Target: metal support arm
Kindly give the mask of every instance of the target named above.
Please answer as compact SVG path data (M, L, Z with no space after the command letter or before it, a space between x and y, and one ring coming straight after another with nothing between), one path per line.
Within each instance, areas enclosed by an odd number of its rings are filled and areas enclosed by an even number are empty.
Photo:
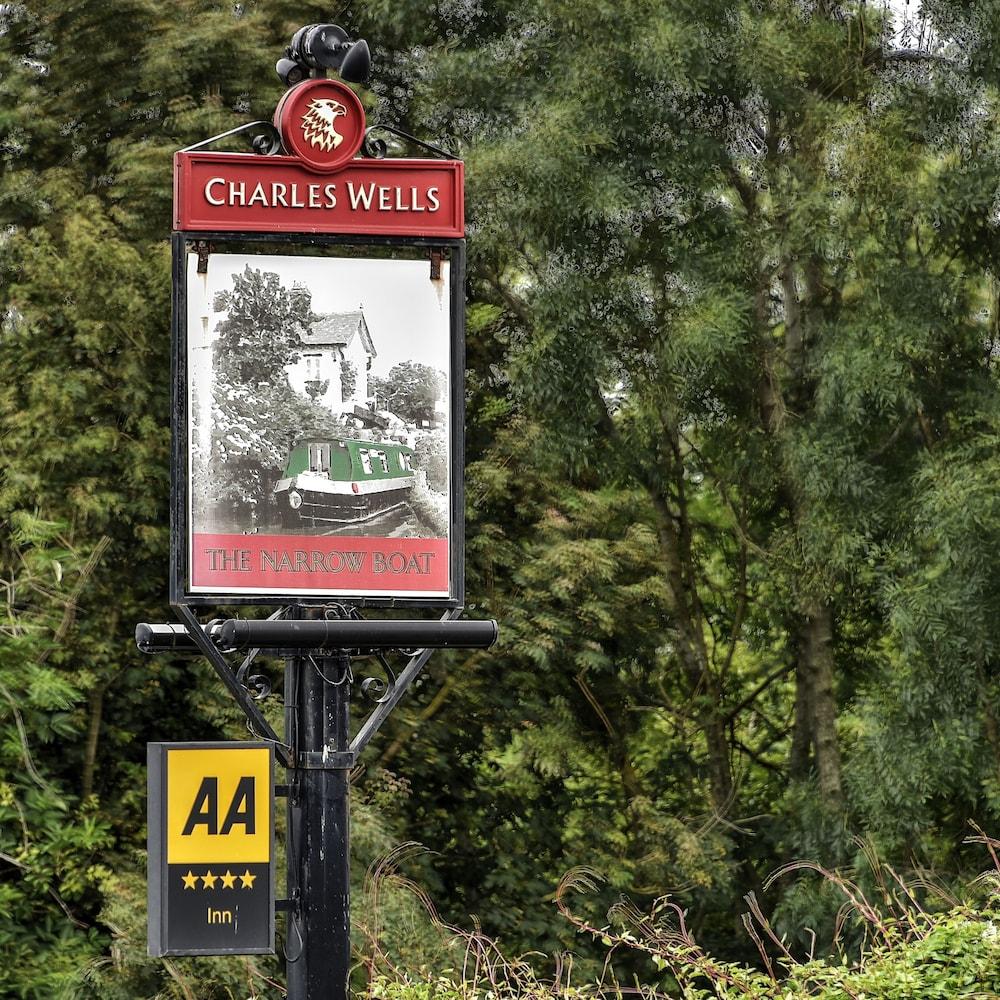
M274 743L276 756L283 767L290 767L290 762L284 744L264 717L259 708L245 688L240 685L229 665L193 612L186 605L176 605L175 610L186 626L189 637L208 660L227 689L245 714L253 729L259 737Z
M350 743L348 756L339 757L333 766L349 767L378 731L424 667L435 648L487 648L497 640L498 628L496 621L456 620L460 610L447 611L440 620L367 620L355 618L280 620L281 611L266 620L235 619L203 626L188 606L180 605L175 609L184 624L141 624L136 627L136 643L143 652L201 653L207 658L248 719L256 734L275 743L276 756L284 767L303 766L289 754L243 684L242 675L260 649L349 651L399 649L412 652L406 667L388 684L388 689ZM249 648L251 652L239 673L233 671L222 652ZM322 766L322 762L310 760L306 767Z

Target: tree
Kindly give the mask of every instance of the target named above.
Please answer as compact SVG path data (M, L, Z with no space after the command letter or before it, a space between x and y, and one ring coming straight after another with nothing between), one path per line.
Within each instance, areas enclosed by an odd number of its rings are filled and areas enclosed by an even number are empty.
M215 372L231 383L245 385L254 389L286 379L285 369L301 357L300 331L310 327L315 318L311 311L311 294L306 286L295 284L290 290L281 285L277 273L259 271L247 265L243 274L233 275L233 289L217 293L213 303L214 311L228 314L216 327L217 339L213 344Z
M411 48L392 64L397 88L419 73L420 86L407 110L411 131L443 134L469 155L473 295L494 313L486 334L509 397L482 410L517 436L517 446L487 441L482 490L501 484L511 491L501 510L474 508L478 586L493 585L486 609L510 621L530 602L538 608L497 667L523 683L512 706L537 742L558 748L595 708L579 704L566 614L553 589L570 571L529 588L518 569L546 556L537 543L560 517L579 532L578 566L592 566L606 531L557 500L559 478L583 494L646 497L639 521L653 531L661 602L652 626L661 655L639 654L633 673L605 672L601 745L635 772L649 750L634 704L687 737L683 761L708 783L707 805L726 826L724 873L712 881L718 896L687 900L731 941L726 911L783 854L849 858L849 830L889 831L896 859L921 848L954 865L964 818L991 819L995 734L993 572L978 560L997 524L992 503L974 487L998 406L991 331L997 309L990 262L997 242L990 209L998 178L993 31L959 4L925 5L924 48L896 41L888 10L867 5L727 4L706 1L670 7L511 3L460 25L446 12L417 26L405 7L373 6ZM522 737L499 732L480 757L488 774L518 758L537 776L581 777L519 751ZM477 900L504 934L523 919L515 878ZM566 862L542 851L566 829L560 814L537 809L536 867ZM620 632L595 633L594 661L617 666ZM528 503L510 469L547 480L535 504ZM751 836L738 818L763 812L776 818ZM653 798L669 795L677 779L652 773ZM472 707L452 689L451 724ZM608 593L609 616L624 623L631 617ZM786 915L805 902L793 887L785 896ZM544 681L525 668L532 660L546 663ZM455 755L475 752L456 737Z
M437 406L444 390L444 377L442 373L423 363L408 361L393 366L385 380L375 377L370 380L372 391L377 397L379 407L389 410L410 423L432 422L438 419Z
M341 363L340 374L342 397L344 399L351 399L357 387L357 372L353 364L348 360L344 359Z
M141 0L108 8L37 1L0 9L0 316L6 375L0 394L0 519L5 524L0 553L8 629L0 671L13 699L0 701L7 750L3 759L0 936L11 959L3 969L1 993L32 998L88 994L96 975L105 982L93 995L133 997L181 991L166 965L145 959L142 923L127 924L109 913L120 890L135 919L142 915L146 740L211 738L240 730L208 674L178 660L139 658L131 635L136 621L162 619L167 610L169 458L170 164L174 150L238 124L280 95L278 83L259 89L259 69L285 28L233 10L181 3L169 10ZM138 971L126 973L108 961L113 937L119 954L137 955ZM248 970L241 963L228 982L245 990ZM21 742L29 749L35 776L22 765ZM279 22L290 12L279 5L268 12Z
M440 655L373 749L413 784L409 796L385 796L362 852L384 850L389 836L419 838L441 853L412 865L447 917L463 923L471 911L515 950L571 947L601 963L606 957L555 919L549 899L564 871L584 862L612 879L595 913L625 891L641 902L672 888L698 938L725 959L755 958L734 931L744 895L789 857L853 861L851 832L868 833L897 864L914 856L942 877L961 866L965 819L997 822L997 677L996 342L997 28L986 12L955 0L926 3L923 43L898 39L878 5L700 0L670 5L512 1L474 7L377 0L351 12L350 29L376 41L373 114L464 153L469 181L469 611L500 618L504 645L495 655ZM0 802L6 863L0 936L29 960L4 969L6 990L46 998L66 984L98 996L233 995L272 971L265 959L169 968L142 955L142 742L239 734L239 718L207 671L172 659L136 660L131 623L164 614L167 550L170 158L176 149L271 113L281 89L268 68L303 13L290 5L60 5L41 0L2 8L0 59L0 294L7 375L0 396L2 567L8 586L38 585L32 608L17 607L0 679L11 692L42 787L20 768L22 737L10 700L0 699L10 737ZM760 896L790 939L835 922L831 900L804 882ZM272 308L247 276L247 312L236 302L227 375L234 387L254 380L254 307ZM275 457L255 432L232 452L233 485L260 494ZM430 375L406 370L408 419L433 419ZM255 419L279 407L260 381L230 415ZM293 290L271 290L291 313Z
M303 436L331 437L344 429L333 415L313 400L298 395L289 385L287 368L301 357L299 333L313 322L310 291L298 285L288 289L281 285L277 274L246 267L243 274L233 275L233 288L216 295L214 311L228 313L217 327L218 338L213 343L213 405L212 454L204 459L203 478L211 484L212 496L203 498L249 508L250 517L257 523L270 520L268 506L274 481L281 476L292 445Z
M131 634L136 621L161 620L167 612L169 457L170 176L173 152L250 120L269 118L283 89L269 67L303 14L300 6L284 3L212 7L184 1L169 8L142 0L106 7L33 1L0 6L0 318L6 376L1 390L0 561L10 635L0 639L0 678L13 697L0 703L6 739L0 790L1 937L11 958L0 975L0 992L35 999L69 993L111 1000L155 995L212 997L262 989L278 963L268 959L179 963L147 959L144 939L145 741L224 738L243 735L244 725L205 665L167 657L139 658ZM366 823L364 808L357 810L358 894L366 864L404 834L383 814ZM413 927L412 907L402 906L399 926ZM23 768L22 738L39 780ZM220 147L246 149L240 138Z

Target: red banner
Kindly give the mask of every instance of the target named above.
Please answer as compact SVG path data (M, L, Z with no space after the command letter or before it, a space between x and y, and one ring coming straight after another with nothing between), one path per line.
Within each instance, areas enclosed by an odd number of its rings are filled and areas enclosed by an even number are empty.
M183 231L333 233L431 237L464 237L463 162L448 160L399 159L356 159L334 173L321 174L307 169L297 157L208 152L183 152L175 154L174 179L174 228Z
M192 541L191 592L202 590L220 593L281 593L291 591L358 594L369 596L448 596L449 586L448 541L442 538L392 538L344 536L256 535L194 533Z

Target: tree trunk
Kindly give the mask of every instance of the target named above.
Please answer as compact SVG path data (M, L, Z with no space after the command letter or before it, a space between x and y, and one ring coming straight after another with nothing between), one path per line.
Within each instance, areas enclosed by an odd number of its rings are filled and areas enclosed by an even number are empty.
M626 799L630 801L645 794L639 775L631 761L626 742L597 697L585 677L585 672L581 671L576 677L576 683L600 721L609 738L610 745L609 750L617 765Z
M680 438L676 419L671 415L663 420L664 438L670 445L670 467L661 470L673 481L675 492L665 491L663 481L642 463L629 473L636 473L652 504L657 520L657 533L667 587L669 615L679 661L686 677L692 702L691 713L697 720L706 741L711 798L715 809L722 814L732 805L734 786L729 742L719 683L711 663L704 635L705 623L697 588L697 564L691 549L691 531L684 491L683 465L680 455ZM595 382L590 386L601 428L609 440L620 446L620 436L597 386Z
M730 746L724 722L719 712L710 709L702 715L702 727L705 735L708 753L710 786L712 802L715 809L720 815L724 815L732 804L734 788L730 756Z
M715 809L722 814L732 805L733 783L729 743L721 696L710 662L704 638L694 585L686 582L684 555L681 540L670 511L663 497L650 488L650 495L659 516L659 535L665 566L665 578L668 585L669 606L677 640L677 652L688 682L693 702L692 707L706 741L711 798Z
M92 688L88 695L88 728L84 752L84 757L81 784L81 795L84 800L93 793L93 789L100 729L103 711L103 702L107 683Z
M801 629L798 638L798 647L795 671L795 695L793 733L789 759L789 773L792 778L801 780L809 775L813 737L811 686L809 673L806 669L804 652L805 638Z
M792 776L803 776L807 771L811 747L821 795L830 803L839 803L842 799L841 764L836 730L837 710L834 689L834 668L831 644L832 618L830 607L817 600L811 600L805 608L798 640L796 675L795 725L790 762ZM793 477L793 465L786 452L790 444L784 432L787 395L795 412L807 410L811 402L808 387L804 384L806 355L805 328L807 314L799 295L795 267L786 261L780 272L784 319L783 364L779 365L773 344L769 338L762 299L767 285L758 285L758 320L761 324L762 368L757 390L758 402L765 431L774 438L783 457L784 472L778 485L780 497L798 529L802 521L806 502ZM819 270L815 267L806 273L812 296L819 297L822 286ZM777 374L779 369L786 373L788 384L783 388Z
M983 713L984 731L993 756L994 771L1000 776L1000 727L993 706L993 701L985 671L981 662L977 666L978 693Z
M809 606L803 626L804 642L801 651L803 672L808 679L808 691L811 704L811 731L819 791L827 802L839 803L842 799L841 761L836 727L837 711L834 687L834 669L832 646L832 617L829 606L816 602Z

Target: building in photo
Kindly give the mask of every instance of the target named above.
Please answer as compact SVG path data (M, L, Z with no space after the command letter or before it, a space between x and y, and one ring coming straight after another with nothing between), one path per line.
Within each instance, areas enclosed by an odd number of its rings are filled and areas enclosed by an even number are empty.
M301 358L288 369L289 384L295 391L311 398L335 415L353 411L353 407L365 405L369 397L368 377L372 362L377 354L362 307L355 311L318 315L310 328L299 331L302 348Z

